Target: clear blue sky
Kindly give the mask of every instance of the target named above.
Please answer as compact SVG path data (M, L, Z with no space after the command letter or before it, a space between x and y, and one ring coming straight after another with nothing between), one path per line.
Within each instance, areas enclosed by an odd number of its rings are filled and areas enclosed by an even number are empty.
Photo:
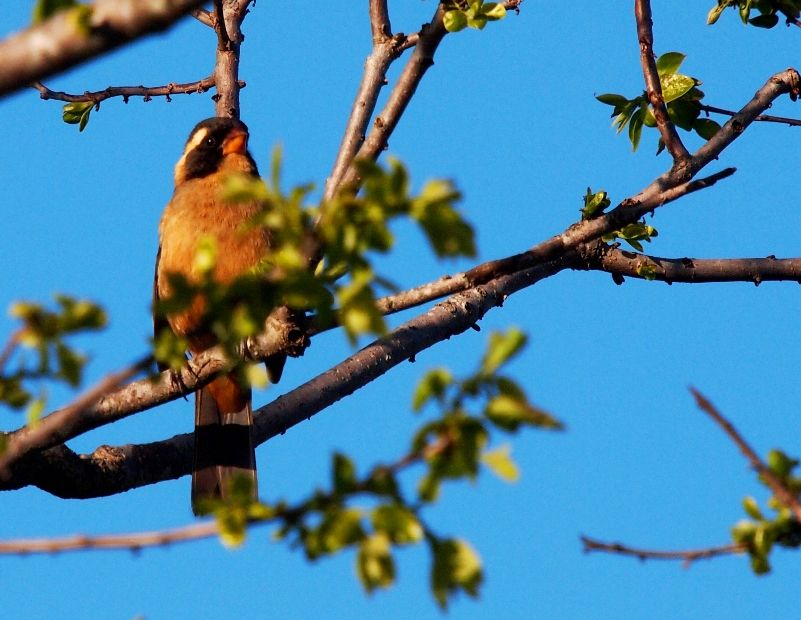
M514 440L513 453L524 473L519 483L509 486L484 473L475 484L450 485L427 518L438 531L470 540L485 561L486 579L479 602L461 596L450 609L451 618L754 618L782 612L797 599L798 555L774 552L772 574L756 579L743 556L699 563L686 570L677 565L581 554L580 533L655 548L703 547L727 542L745 494L767 497L732 444L695 408L686 388L692 383L708 395L763 454L776 445L797 454L799 383L798 285L786 284L673 285L631 281L617 287L606 274L566 272L515 296L482 323L482 331L447 341L257 451L264 499L298 499L327 480L331 453L352 452L362 469L402 454L416 423L409 406L412 384L428 368L446 363L458 373L472 369L490 329L516 324L528 330L532 344L512 368L533 399L568 424L564 434L529 432ZM585 187L605 188L615 202L643 188L669 164L665 155L654 158L655 135L647 133L637 154L609 127L608 109L592 95L611 91L634 95L642 89L631 3L584 2L574 15L562 3L527 1L520 16L446 38L388 149L407 163L417 184L431 177L453 177L465 194L463 212L477 227L481 260L523 250L576 221ZM172 169L192 125L214 112L208 95L104 103L83 134L61 122L60 103L40 101L33 89L0 101L5 156L0 171L0 209L6 224L0 267L0 307L20 298L46 301L59 290L102 301L112 318L109 330L80 342L91 357L90 380L123 366L145 352L158 218L172 191ZM367 598L355 578L352 552L310 564L299 554L269 540L269 529L253 530L244 548L230 552L214 540L141 553L89 552L54 557L0 558L0 605L7 617L202 618L434 618L440 615L428 590L428 553L423 547L400 552L397 586ZM251 151L265 170L273 144L283 144L286 183L323 182L330 169L370 41L365 2L343 2L325 10L312 3L258 3L244 26L242 116L251 128ZM797 129L756 125L709 170L736 165L736 176L660 211L653 222L661 234L649 250L662 256L797 256ZM704 25L711 1L653 2L657 52L684 51L686 72L703 80L708 103L737 109L774 73L797 62L801 31L780 27L768 32L741 27L733 12L712 28ZM188 478L105 499L63 501L33 489L2 495L0 538L172 528L190 522ZM190 18L176 28L47 82L53 88L79 92L123 84L158 84L199 79L212 71L213 34ZM70 445L83 452L107 444L150 441L191 430L192 404L180 401L93 432ZM397 252L380 265L401 286L412 286L470 266L465 262L436 263L416 232L400 229ZM326 369L351 351L340 335L318 337L304 359L291 361L285 379L273 392L256 394L257 406ZM432 0L390 3L395 31L413 32L434 10ZM26 25L32 1L4 7L4 34ZM789 100L781 100L772 113L800 116ZM3 411L3 426L16 427L21 419ZM8 334L14 325L2 316L0 333ZM56 392L53 407L70 397Z

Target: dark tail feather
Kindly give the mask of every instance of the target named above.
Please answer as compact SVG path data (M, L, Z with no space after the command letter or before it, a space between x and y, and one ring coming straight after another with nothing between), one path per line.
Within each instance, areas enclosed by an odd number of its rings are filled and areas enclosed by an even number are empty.
M251 434L253 419L249 390L245 391L237 385L238 397L232 401L221 397L221 390L230 390L235 380L224 376L195 394L195 439L192 481L192 510L197 515L209 513L209 500L227 500L234 490L231 483L239 477L249 482L253 500L258 498L255 453ZM236 408L233 413L225 412L234 408L231 403L235 403Z

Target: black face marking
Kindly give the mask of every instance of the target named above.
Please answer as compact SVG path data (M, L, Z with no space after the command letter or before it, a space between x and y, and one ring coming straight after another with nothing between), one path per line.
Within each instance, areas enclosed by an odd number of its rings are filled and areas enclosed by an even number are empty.
M183 180L204 177L216 171L223 157L222 146L227 135L234 129L240 129L248 132L245 124L235 119L215 117L202 121L193 129L187 142L179 166L183 165Z

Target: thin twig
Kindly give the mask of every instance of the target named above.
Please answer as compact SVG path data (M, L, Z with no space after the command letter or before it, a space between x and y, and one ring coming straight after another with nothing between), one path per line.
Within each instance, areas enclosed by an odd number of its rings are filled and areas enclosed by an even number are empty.
M703 559L708 559L727 555L744 553L747 549L743 544L729 544L701 549L664 551L635 548L619 543L607 543L581 535L584 553L597 552L602 552L635 557L641 560L682 560L685 566L689 566L692 562Z
M207 10L199 8L192 11L191 15L200 22L209 27L214 29L214 23L212 14Z
M124 549L135 551L148 547L163 546L213 537L219 534L219 528L216 521L208 521L170 530L96 536L78 535L56 538L24 539L0 541L0 554L21 555L40 553L52 554L72 551L96 549Z
M793 494L761 459L729 421L715 408L713 404L696 389L691 386L690 391L694 397L699 408L711 417L724 431L740 450L754 469L771 489L778 500L792 511L796 521L801 522L801 504L797 496Z
M676 162L683 161L689 158L689 153L681 140L675 127L669 117L662 92L661 83L654 58L651 8L649 0L635 0L635 14L637 25L637 31L640 47L640 57L647 93L661 137L668 151Z
M754 121L784 124L791 126L801 126L801 119L796 119L792 118L759 114L754 120ZM729 116L733 116L737 114L736 112L729 110L705 104L699 104L702 112L722 114Z
M153 97L164 96L167 101L171 101L171 96L178 94L190 94L206 92L215 86L215 79L213 74L203 79L186 83L171 83L161 86L149 87L141 86L111 86L99 91L87 91L82 94L72 94L60 91L53 91L40 82L33 82L32 87L39 91L42 99L48 100L52 99L68 102L91 102L97 105L104 100L115 97L122 97L126 104L130 97L141 96L146 101L150 101Z
M77 65L84 61L155 31L165 30L179 19L204 3L203 0L173 0L158 2L142 2L138 0L97 0L88 5L90 18L88 34L75 26L73 11L62 11L55 14L44 22L0 41L0 96L22 89L32 83Z

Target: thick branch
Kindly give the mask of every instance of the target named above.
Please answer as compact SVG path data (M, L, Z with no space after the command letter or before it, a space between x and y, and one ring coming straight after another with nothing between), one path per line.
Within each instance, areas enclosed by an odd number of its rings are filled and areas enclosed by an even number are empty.
M11 36L0 42L0 58L4 59L0 66L0 96L16 91L36 81L60 72L83 61L148 34L166 29L184 15L203 4L203 0L164 0L145 2L138 0L97 0L89 6L88 32L83 31L74 13L83 9L61 11L43 23Z
M385 337L369 345L335 367L257 411L255 415L254 439L260 444L315 414L434 344L470 329L492 308L501 305L509 295L567 267L565 261L546 265L499 278L483 286L471 289L439 304L426 313L404 324ZM190 472L192 456L192 435L186 434L155 443L115 447L103 446L90 455L80 456L61 445L31 455L12 466L14 477L0 484L0 489L10 490L33 485L60 497L83 498L109 495L185 475Z
M239 71L240 47L243 38L241 32L241 24L244 18L244 11L236 0L215 0L215 12L214 27L218 37L215 67L215 80L217 88L216 101L216 115L222 117L240 118L240 107L239 94L240 90Z
M669 283L751 282L757 285L765 281L792 281L801 282L801 258L781 259L771 256L764 258L718 259L678 258L664 258L626 251L597 241L584 249L574 268L605 271L615 275L662 281Z
M675 161L682 161L689 158L689 154L682 142L675 127L669 118L654 57L651 8L649 0L635 0L635 16L637 23L637 30L640 47L640 55L647 95L651 104L660 134L667 149Z
M97 104L110 98L121 96L126 104L130 97L139 96L143 97L145 101L149 101L152 97L163 96L170 102L172 95L200 93L206 92L216 84L213 74L201 80L187 83L171 83L161 86L152 87L138 86L111 86L99 91L87 91L82 94L71 94L61 91L54 91L48 88L40 82L35 82L32 86L40 92L40 97L45 100L56 100L68 102L91 102ZM244 87L244 82L239 85Z

